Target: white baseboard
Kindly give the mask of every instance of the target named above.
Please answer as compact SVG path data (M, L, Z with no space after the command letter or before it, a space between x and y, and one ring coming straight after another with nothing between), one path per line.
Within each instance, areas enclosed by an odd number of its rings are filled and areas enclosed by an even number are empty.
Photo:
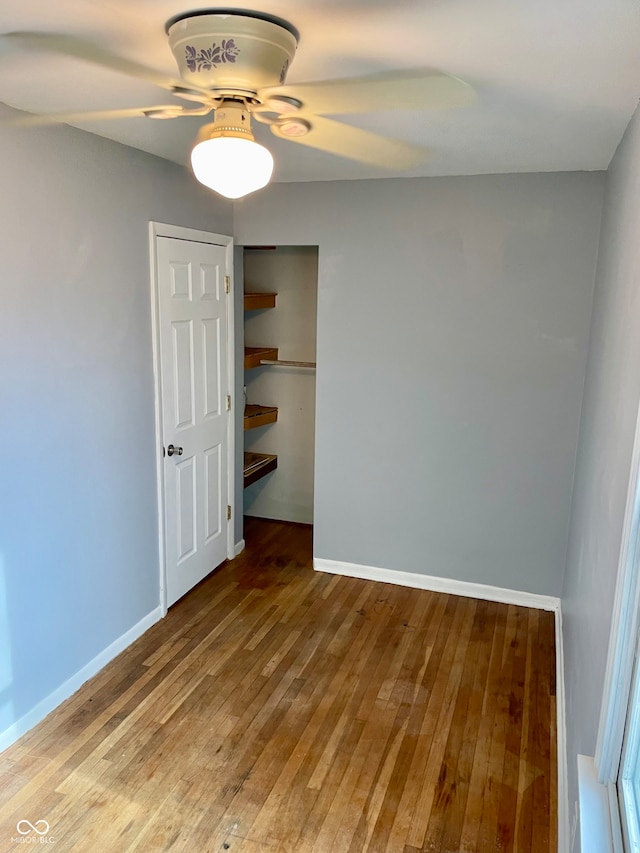
M614 831L612 825L612 817L615 821L618 813L617 795L614 785L608 786L599 782L594 760L591 756L577 755L578 772L580 839L580 853L613 853L617 850L622 850L622 838L618 820ZM611 794L614 799L614 809L611 808ZM572 849L575 847L572 836Z
M482 584L376 567L367 566L318 558L313 559L314 570L388 583L467 597L541 609L556 612L560 606L559 598L503 588Z
M246 546L245 540L241 539L240 541L235 544L234 552L234 556L236 557L241 553L243 552Z
M84 683L96 674L144 633L162 617L161 607L157 607L129 630L122 635L77 672L13 724L0 733L0 751L4 750L43 719L63 702L79 689Z

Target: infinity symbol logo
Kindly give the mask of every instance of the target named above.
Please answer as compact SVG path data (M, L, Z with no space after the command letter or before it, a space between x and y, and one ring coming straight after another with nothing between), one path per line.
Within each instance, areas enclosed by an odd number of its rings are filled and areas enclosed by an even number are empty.
M20 820L16 827L18 833L25 835L32 831L42 836L49 833L50 827L47 821L45 820L36 821L35 825L26 820Z

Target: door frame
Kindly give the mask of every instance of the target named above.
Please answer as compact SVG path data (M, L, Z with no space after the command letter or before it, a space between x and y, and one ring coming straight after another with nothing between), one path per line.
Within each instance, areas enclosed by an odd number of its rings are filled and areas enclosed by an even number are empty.
M160 350L160 338L158 289L157 238L164 237L225 247L225 266L231 281L230 295L226 302L227 349L227 387L224 394L233 395L235 376L234 339L234 301L233 296L234 280L233 257L234 242L232 237L185 227L150 221L149 227L150 275L150 289L154 386L156 477L158 523L159 573L159 593L162 616L167 614L167 585L166 581L165 530L164 455ZM227 441L227 473L228 503L232 508L232 518L227 520L227 559L233 559L235 552L233 511L235 504L235 446L234 413L236 401L232 397L231 409L227 413L226 435Z

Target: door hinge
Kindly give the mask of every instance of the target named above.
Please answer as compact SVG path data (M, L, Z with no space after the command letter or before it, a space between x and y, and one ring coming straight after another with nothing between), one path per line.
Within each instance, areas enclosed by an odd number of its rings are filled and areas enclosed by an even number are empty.
M224 277L225 289L225 293L229 294L230 292L231 282L230 275L229 277L228 275Z
M231 395L227 395L226 402L226 410L229 411L231 410Z
M232 514L231 506L229 505L227 505L227 520L231 520L231 512Z

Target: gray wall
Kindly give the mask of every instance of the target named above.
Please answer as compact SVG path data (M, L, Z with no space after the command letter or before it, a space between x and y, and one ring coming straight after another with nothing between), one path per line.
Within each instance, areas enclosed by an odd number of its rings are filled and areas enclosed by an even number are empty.
M564 640L571 812L576 795L576 754L594 755L602 692L633 441L640 391L640 115L637 111L608 171L579 449L576 473L570 540L563 595Z
M2 272L0 314L0 446L3 450L0 471L0 734L156 607L159 601L154 444L154 415L149 280L148 221L154 220L231 234L232 208L198 186L183 169L132 149L68 128L19 130L10 123L17 114L3 107L0 112L0 160L2 165L0 268Z
M234 236L239 244L319 245L318 345L314 549L316 557L446 577L555 596L561 593L604 180L603 174L571 173L277 185L235 204Z

